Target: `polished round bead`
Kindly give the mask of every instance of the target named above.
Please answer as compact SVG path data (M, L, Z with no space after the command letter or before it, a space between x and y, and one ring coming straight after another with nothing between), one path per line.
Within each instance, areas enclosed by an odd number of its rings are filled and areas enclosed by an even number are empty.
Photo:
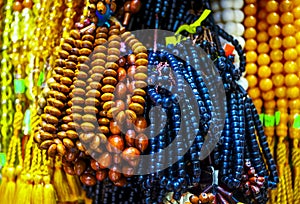
M262 31L258 33L256 38L258 42L267 42L269 38L269 36L267 32L263 31Z
M273 37L280 36L281 32L281 27L277 25L271 25L268 29L268 33L270 37Z
M299 96L300 92L299 87L295 86L293 87L291 87L287 88L287 98L291 99L295 99L299 98Z
M282 44L282 39L279 37L272 37L269 42L270 47L273 49L277 49L281 48Z
M254 4L249 4L245 6L244 9L244 14L248 16L252 16L256 15L257 9L256 5Z
M248 27L250 28L246 28L244 32L244 38L247 39L251 39L255 38L257 33L255 28L253 27Z
M282 13L285 12L291 11L293 7L293 2L290 0L284 0L280 2L279 9Z
M283 74L276 74L272 76L272 81L275 87L280 87L284 85L285 78Z
M284 48L292 48L296 46L297 42L296 43L296 38L293 36L287 36L283 38L283 42L282 43Z
M255 17L253 16L247 16L244 20L244 25L247 27L255 27L257 21Z
M256 52L254 51L249 51L247 52L246 53L246 62L248 63L252 62L256 62L257 61L257 57L258 57Z
M291 36L295 34L296 30L294 25L290 24L287 24L283 26L281 32L283 36Z
M257 52L260 53L268 53L270 48L269 47L268 43L264 42L261 43L260 42L257 48Z
M300 17L300 6L296 6L295 8L295 1L294 3L294 7L292 11L293 14L295 19L299 19Z
M297 70L297 65L295 61L286 61L283 66L284 71L287 73L295 73Z
M269 66L263 65L264 66L260 66L258 70L258 76L261 78L268 78L271 74L271 68L270 70Z
M250 75L251 74L256 74L257 70L257 66L256 63L247 63L245 68L246 72L246 73Z
M262 99L258 98L254 99L253 98L253 103L257 109L260 109L261 108L263 103Z
M274 24L278 24L280 20L280 18L279 14L275 12L272 12L268 14L266 18L267 23L272 25Z
M263 100L268 101L273 100L275 97L275 92L273 90L269 90L271 91L263 92L262 95ZM266 101L264 105L267 106Z
M269 25L265 20L262 20L258 22L257 25L257 29L260 31L266 31L268 29Z
M284 59L288 61L292 61L297 59L298 55L297 50L294 48L289 48L285 50L284 53Z
M290 12L286 12L282 14L281 14L280 18L280 22L283 24L292 24L294 21L294 17L292 13Z
M285 85L289 87L294 86L296 86L298 84L299 78L296 74L287 74L285 77Z
M282 50L278 49L274 49L276 50L272 50L270 53L270 57L272 61L281 61L283 57L283 53Z
M278 98L285 98L286 96L286 87L280 86L282 87L279 87L275 88L275 96Z
M266 7L267 12L276 12L277 11L279 7L279 3L275 0L269 0L267 3L265 9Z
M262 53L261 55L260 53L257 59L258 66L259 64L260 66L263 65L268 65L270 62L270 56L268 54Z
M252 39L248 39L247 41L246 39L245 48L247 51L255 51L257 47L257 43L256 40Z
M265 79L260 80L259 85L260 90L264 91L268 91L272 89L273 85L272 80L268 78L263 78Z
M258 82L257 77L254 75L247 75L246 79L247 79L249 87L252 88L256 86Z
M260 96L260 89L257 87L253 88L250 88L248 91L249 96L253 99L259 98Z
M277 74L282 72L283 70L283 66L282 62L274 62L270 64L270 67L273 74Z

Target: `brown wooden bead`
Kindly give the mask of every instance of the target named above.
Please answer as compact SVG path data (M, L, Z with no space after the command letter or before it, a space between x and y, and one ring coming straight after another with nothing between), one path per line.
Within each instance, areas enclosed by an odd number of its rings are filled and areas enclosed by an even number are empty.
M97 161L98 161L99 164L101 169L105 169L109 167L110 167L112 160L112 159L111 155L107 152L106 152L102 154L101 154Z
M63 43L61 46L63 50L68 51L66 52L71 52L72 48L72 46L71 45L67 43Z
M124 67L126 63L126 61L125 57L120 57L118 61L118 65L121 67Z
M97 98L98 98L102 95L101 94L98 90L91 89L93 90L91 90L86 93L86 97L89 97L94 98L92 97Z
M45 123L47 124L42 125L43 130L50 133L55 133L57 129L54 125L50 124Z
M148 138L145 134L141 133L137 135L136 138L135 142L135 146L140 152L144 152L147 149L148 145Z
M108 139L107 150L110 152L116 153L120 153L124 148L124 142L123 138L119 135L111 135Z
M96 178L98 181L102 181L106 179L108 175L107 170L98 170L96 173Z
M42 141L46 140L50 140L54 139L54 134L47 132L41 132L40 134L40 138Z
M80 54L79 46L78 48L76 47L75 49L74 46L70 52L70 55L74 55L79 56ZM80 46L81 47L82 47L81 43ZM75 44L76 44L76 43L75 42ZM69 58L69 57L68 56L68 58ZM77 59L78 59L78 58L77 57Z
M68 123L73 121L70 115L63 117L63 121L64 123Z
M95 45L94 52L97 53L106 53L107 47L103 45L97 45L96 47Z
M56 117L60 117L61 115L61 111L58 109L52 106L47 106L44 108L44 112L52 115Z
M86 72L91 68L86 64L79 64L75 66L77 67L76 68L81 71Z
M87 114L83 116L82 115L82 120L86 122L95 123L97 120L97 118L95 114L94 115L92 114Z
M61 131L59 132L58 132L57 136L61 139L65 138L66 136L67 138L67 135L65 131Z
M137 80L146 81L148 77L147 74L143 73L138 73L134 74L134 79Z
M80 39L80 32L77 30L71 30L70 35L71 37L75 39L75 40Z
M58 144L52 144L47 151L47 153L50 157L54 157L56 155L57 145Z
M115 107L115 102L113 101L106 101L103 105L103 110L108 111L109 110L113 107Z
M63 145L68 149L73 148L75 146L73 142L73 141L68 138L64 138L63 141Z
M75 175L74 168L73 166L69 165L64 165L64 167L63 167L65 172L70 175Z
M79 62L83 64L83 63L87 63L86 64L90 62L90 57L86 56L80 56L77 58L78 62Z
M135 112L131 110L125 110L126 117L130 122L134 124L137 119L137 116Z
M140 88L136 88L136 90L135 88L133 92L134 94L135 95L144 96L142 97L146 96L146 92L144 90Z
M96 160L92 159L91 158L90 164L91 168L96 171L97 171L101 170L100 165Z
M93 133L82 133L82 135L81 133L79 137L80 139L81 140L86 143L90 142L95 136L95 134Z
M107 93L113 93L115 91L115 87L111 85L107 84L108 85L103 86L101 89L102 92Z
M95 135L92 140L90 144L90 148L93 150L95 150L100 147L101 141L101 139L96 135Z
M76 63L78 62L78 57L77 56L72 54L73 55L69 55L68 57L68 61L72 61Z
M108 37L109 36L105 33L97 33L96 35L96 39L102 38L107 39Z
M129 105L129 109L133 111L138 115L139 115L143 114L144 110L144 108L141 104L137 103L132 103Z
M78 137L78 133L76 131L72 130L67 130L66 133L68 138L73 139L77 139Z
M107 111L103 111L105 110L101 111L100 110L99 115L102 117L106 117L107 115Z
M93 123L89 122L85 122L81 124L81 127L84 132L93 132L95 129L95 125Z
M113 62L108 62L105 64L105 68L108 69L112 69L117 70L119 67L117 63Z
M63 75L63 70L65 70L61 67L58 66L54 68L55 73L61 75Z
M125 122L126 118L125 112L124 111L120 111L116 116L115 119L119 125L121 125ZM116 106L119 107L120 109L120 106Z
M73 81L68 77L61 77L60 80L62 84L63 82L63 84L68 86L72 85Z
M65 155L65 159L70 162L72 162L76 160L78 156L78 152L72 151L67 151L69 152L64 151L66 152L62 155ZM63 147L64 149L64 146Z
M148 57L148 54L144 53L138 53L137 55L136 53L136 57L137 61L139 59L146 59L147 61Z
M72 78L75 77L75 72L69 69L65 69L64 71L63 69L63 75L66 77Z
M126 180L123 176L122 178L115 182L114 183L115 186L122 187L126 185Z
M83 159L79 159L75 162L74 166L74 170L76 175L78 176L82 175L84 171L85 171L87 167L86 163Z
M140 104L143 105L145 104L145 99L141 96L136 95L131 98L132 102L135 102Z
M134 14L135 13L139 12L141 7L141 1L139 0L131 0L130 5L130 12Z
M77 147L79 151L85 152L86 150L84 146L81 142L82 141L77 140L76 143L76 147Z
M43 120L44 120L48 123L56 125L58 124L58 118L49 114L43 114L42 116Z
M80 177L81 182L86 185L89 186L94 186L96 183L96 178L91 174L85 174L87 173L84 174L81 176Z
M73 113L72 116L73 116L73 120L76 121L80 121L82 119L82 115L78 113Z

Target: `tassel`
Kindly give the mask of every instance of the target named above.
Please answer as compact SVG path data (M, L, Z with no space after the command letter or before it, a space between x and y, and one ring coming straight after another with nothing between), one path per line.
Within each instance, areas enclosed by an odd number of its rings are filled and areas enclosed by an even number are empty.
M7 169L5 166L2 170L2 181L0 185L0 195L4 195L6 187L8 181L7 174Z
M28 173L24 175L24 181L21 185L17 192L15 198L15 202L13 203L19 204L17 203L27 204L31 204L32 194L33 188L33 184L31 176L32 175Z
M51 179L49 175L43 177L44 185L44 193L43 204L56 204L57 196L56 197L56 192L53 186L50 182Z
M75 200L74 196L72 196L72 192L69 186L68 187L68 182L65 174L61 167L61 161L60 161L57 159L56 161L54 173L53 184L56 190L59 203L60 202L74 202Z
M4 204L14 204L14 199L16 187L15 178L15 168L13 167L8 167L7 172L7 176L8 180L5 186L5 188L2 201L3 201Z
M82 199L82 192L79 179L77 176L73 175L66 174L66 179L67 177L68 184L72 192L72 196L73 195L75 200L77 200L77 201Z
M34 178L34 185L32 193L31 204L43 204L44 198L44 193L42 181L42 176L38 175L37 174Z

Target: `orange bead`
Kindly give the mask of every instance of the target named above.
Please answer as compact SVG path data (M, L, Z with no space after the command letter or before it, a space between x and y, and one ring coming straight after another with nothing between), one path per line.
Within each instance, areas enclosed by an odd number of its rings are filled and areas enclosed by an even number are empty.
M278 24L280 19L280 15L279 17L278 13L274 12L272 12L268 14L266 18L267 22L267 23L272 25L273 24Z
M275 97L275 92L273 90L269 90L271 91L263 92L262 95L263 100L268 101L270 101L274 99ZM270 105L265 104L263 104L268 106L266 107L270 107ZM264 103L266 103L265 101ZM274 102L275 104L275 101Z
M269 26L267 22L264 20L262 20L258 22L257 25L257 29L260 31L266 31L267 30Z
M252 88L256 86L258 82L257 77L254 75L250 75L246 76L246 78L248 82L249 88Z
M270 67L273 74L277 74L282 72L283 70L283 64L280 62L274 62L270 64Z
M32 8L33 4L32 0L24 0L22 4L24 8Z
M275 96L278 98L285 98L286 96L286 87L282 86L280 87L276 87L275 90Z
M264 104L265 109L275 109L276 105L276 103L274 99L273 101L274 98L269 100L263 99L265 100L263 106Z
M257 66L256 63L247 63L245 69L247 74L252 75L256 74L257 70Z
M293 36L286 36L288 37L284 37L283 40L283 46L286 48L292 48L296 46L297 42L296 43L296 38Z
M245 6L244 9L244 14L248 16L252 16L256 15L257 9L257 7L253 4L249 4Z
M298 54L296 49L294 48L289 48L285 50L284 53L284 59L288 61L292 61L297 59Z
M283 36L290 36L295 34L296 30L294 26L295 25L289 24L287 24L283 26L281 32Z
M271 90L273 86L272 80L268 78L263 78L265 79L260 80L259 85L260 90L265 91L265 92Z
M255 38L257 33L255 28L251 27L247 28L246 28L244 32L244 38L246 39L250 39Z
M247 63L252 62L256 62L257 60L257 53L254 51L249 51L247 52L246 53L246 61Z
M257 47L257 43L256 40L252 39L248 39L247 41L246 39L245 46L245 50L250 51L255 51Z
M299 98L299 96L300 92L299 87L293 86L295 87L288 87L287 90L287 98L291 99L295 99Z
M280 18L280 22L283 24L290 24L294 22L294 17L292 13L290 12L286 12L282 14L281 14Z
M296 8L295 6L292 12L294 16L294 18L299 19L300 17L300 6L296 6Z
M266 9L268 12L274 12L278 10L279 6L278 2L275 0L270 0L267 2Z
M260 89L257 87L253 88L250 88L248 91L249 96L253 99L255 99L259 97L260 97Z
M256 38L258 42L267 42L269 38L268 33L264 31L262 31L258 33Z
M280 37L272 37L269 42L270 47L273 49L277 49L281 48L282 44L282 41Z
M258 70L258 76L261 78L268 78L271 74L271 69L267 66L263 65L265 66L260 66Z
M293 110L297 109L300 109L300 99L292 99L294 100L289 100L288 105L290 109L295 109Z
M244 26L249 27L255 27L256 23L256 18L253 16L247 16L244 20Z
M285 85L289 87L296 86L298 83L299 79L297 75L292 73L291 74L287 74L285 77Z
M293 2L290 0L284 0L280 2L279 8L281 12L287 12L292 10L293 8Z
M270 53L270 57L272 61L281 61L283 57L283 52L279 49L275 49L277 50L272 50Z
M263 65L268 65L270 62L270 58L268 54L266 54L262 53L264 54L259 54L258 58L257 59L258 66L259 64L260 66Z
M272 25L268 28L268 32L269 36L273 37L280 36L281 32L281 30L280 26L276 25Z
M259 43L258 47L257 48L257 52L260 53L268 53L269 51L269 47L268 43L262 42L264 43Z
M21 12L23 8L22 3L19 1L15 1L13 4L13 10L16 11Z
M280 87L284 85L285 78L284 75L280 74L276 74L272 76L272 81L275 87Z

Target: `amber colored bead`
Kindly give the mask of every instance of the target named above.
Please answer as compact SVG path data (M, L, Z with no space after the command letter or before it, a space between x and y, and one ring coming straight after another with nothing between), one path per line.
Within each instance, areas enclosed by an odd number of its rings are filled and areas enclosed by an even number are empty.
M279 7L279 3L275 0L269 0L267 3L265 9L266 7L267 12L273 12L277 11Z
M282 50L278 49L274 49L276 50L272 50L270 53L270 57L272 61L281 61L283 58L283 54Z
M139 11L141 7L141 1L139 0L131 0L130 7L131 14L132 12L133 14L139 12Z
M123 150L125 145L124 146L124 141L122 137L119 135L111 135L108 139L107 150L110 152L119 153Z
M275 87L280 87L284 85L285 78L283 74L276 74L272 76L272 81Z
M137 135L136 138L135 142L135 146L140 152L144 152L147 149L148 145L148 138L145 134L141 133Z
M268 14L266 18L267 23L272 25L274 24L278 24L280 20L280 18L279 14L275 12L272 12Z
M255 51L257 47L257 43L256 40L252 39L248 39L247 41L246 39L245 46L245 50L250 51Z
M294 7L292 11L293 14L296 19L299 19L300 17L300 6L295 6L295 1L294 3Z
M262 42L267 42L269 38L269 36L267 32L265 31L261 31L257 34L256 38L259 43Z
M287 24L283 26L281 32L283 36L291 36L295 34L296 30L294 25L290 24Z
M297 70L297 65L295 61L286 61L283 66L284 72L289 73L295 73Z
M272 90L268 90L270 91L264 92L263 91L262 96L263 100L268 101L273 100L275 97L275 92ZM275 101L274 102L275 104Z
M125 135L125 139L126 143L127 146L131 147L135 146L135 144L136 134L134 130L128 130Z
M126 95L127 91L127 85L126 87L125 83L121 82L120 81L117 85L114 93L118 99L124 99Z
M257 57L258 57L256 52L254 51L247 51L246 54L246 62L248 63L252 62L256 62L257 61Z
M15 1L13 4L13 10L16 11L21 12L23 8L22 3L19 1Z
M283 24L292 24L294 21L294 17L292 13L290 12L286 12L282 14L281 14L280 18L280 22Z
M141 132L145 131L145 130L147 127L147 122L145 118L143 117L139 117L135 122L135 127L134 127L137 132Z
M298 84L299 78L296 74L290 73L292 74L287 74L285 77L285 85L289 87L294 86L296 86Z
M294 48L289 48L285 50L284 53L284 59L288 61L293 61L297 59L298 55L297 50Z
M257 77L254 75L250 75L246 76L246 78L248 82L249 88L252 88L256 86L258 82Z
M263 65L268 65L270 62L270 56L268 54L262 53L261 55L260 53L257 59L258 66L259 64L260 66Z
M257 23L257 27L258 31L266 31L267 30L269 26L267 22L264 20L262 20Z
M264 42L261 43L260 42L257 48L257 52L260 53L268 53L270 48L269 47L268 43Z
M90 165L93 170L98 171L101 169L100 166L100 165L96 160L92 159L91 160Z
M193 195L192 196L191 195L189 199L192 204L199 204L199 198L197 196Z
M260 89L257 87L253 88L250 88L248 91L249 96L253 99L255 99L259 97L260 97Z
M257 33L255 28L251 27L247 28L246 28L244 32L244 38L247 39L251 39L255 38Z
M282 39L279 37L272 37L269 42L269 46L273 49L279 49L281 47L282 43Z
M98 181L102 181L107 178L108 175L107 170L98 170L96 173L96 178Z
M122 153L122 158L128 161L131 160L137 160L139 157L140 153L138 149L134 147L129 147L125 149Z
M117 135L121 133L121 131L116 121L111 121L110 124L110 131L113 135Z
M278 98L285 98L286 96L286 87L282 86L278 87L276 87L275 90L275 96Z
M274 62L270 64L270 67L273 74L277 74L282 72L283 71L283 67L284 67L282 63L280 62Z
M244 20L244 26L249 27L255 27L257 21L255 17L253 16L247 16Z
M199 196L199 201L200 199L201 203L207 203L209 200L209 198L207 194L205 193L201 193Z
M259 85L260 90L264 91L268 91L272 89L273 85L272 80L268 78L267 78L260 80Z
M122 176L118 169L113 167L114 168L110 169L108 174L109 178L112 182L116 182L121 179L121 175Z
M244 14L248 16L252 16L256 15L257 9L256 5L254 4L249 4L245 6L244 9Z
M291 87L287 88L287 97L290 99L295 99L299 98L299 96L300 92L299 87L295 86L293 87Z
M80 177L81 182L86 185L89 186L94 186L96 183L96 178L91 174L85 174L87 173L84 174L81 176Z
M281 32L281 27L277 25L271 25L268 29L268 33L270 37L273 37L280 36Z
M257 70L257 66L256 63L247 63L245 69L247 74L251 75L256 74Z
M97 160L99 164L102 169L108 168L111 164L112 163L112 159L111 155L107 152L102 154L101 154L99 158Z
M264 65L262 66L260 66L258 70L258 76L261 78L268 78L271 74L271 70L268 66Z
M125 80L126 76L126 70L124 68L120 67L121 68L118 68L117 72L118 76L117 74L118 78L118 81L122 81Z
M296 46L297 42L296 43L296 38L293 36L287 36L283 38L283 47L288 48L292 48Z
M126 179L123 177L117 181L113 183L115 186L122 187L125 185L126 185Z
M293 6L293 2L290 0L284 0L280 2L280 4L279 8L281 12L287 12L292 10Z

